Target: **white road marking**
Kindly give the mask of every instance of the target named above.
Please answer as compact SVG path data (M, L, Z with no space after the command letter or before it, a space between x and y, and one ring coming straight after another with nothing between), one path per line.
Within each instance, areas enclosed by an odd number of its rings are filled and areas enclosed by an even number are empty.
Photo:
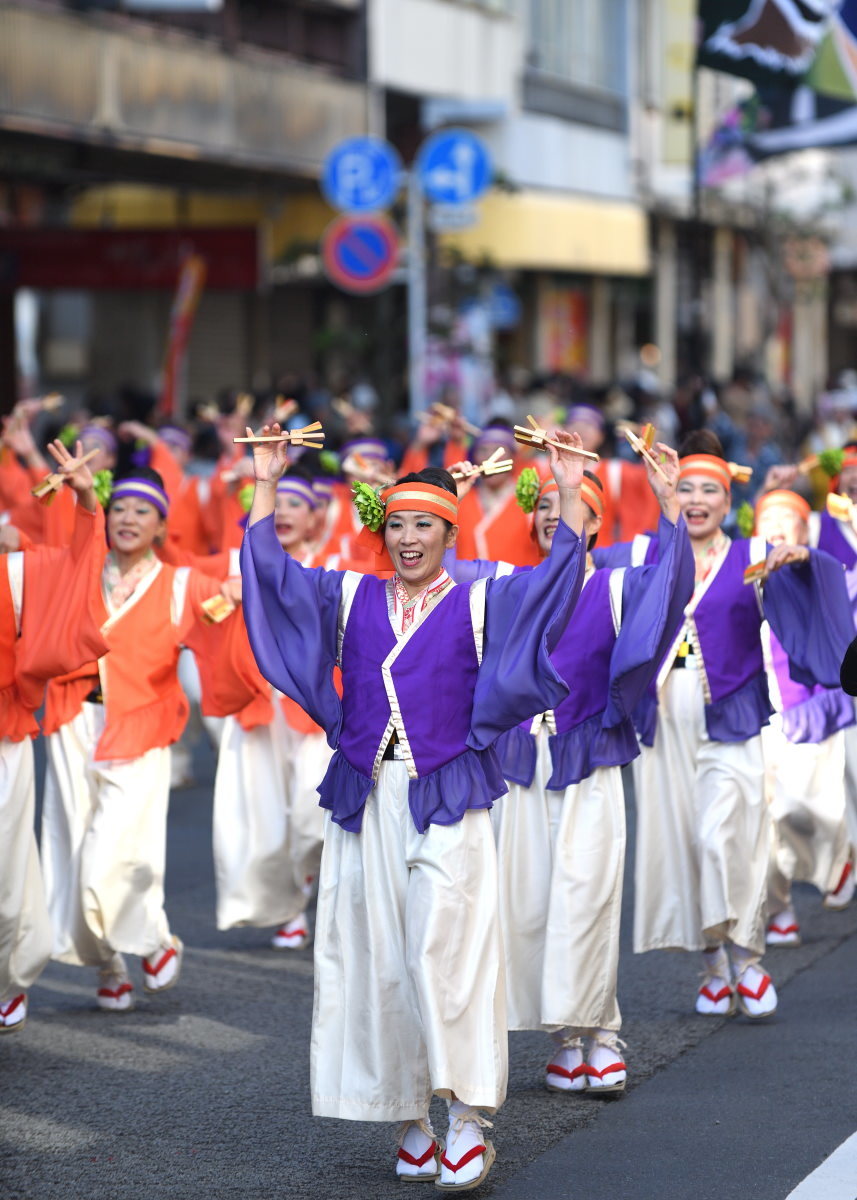
M789 1195L785 1200L857 1200L857 1132L838 1147L821 1165L801 1182Z

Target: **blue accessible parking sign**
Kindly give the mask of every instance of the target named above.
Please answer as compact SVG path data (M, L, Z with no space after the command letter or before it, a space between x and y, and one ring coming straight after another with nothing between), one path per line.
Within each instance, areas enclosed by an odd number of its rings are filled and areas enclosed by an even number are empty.
M401 182L401 162L395 149L388 143L373 137L360 137L341 142L325 159L321 182L322 193L332 206L348 212L370 212L387 207L395 198Z
M427 139L420 149L416 166L424 193L432 200L441 204L465 204L474 200L490 186L492 174L492 164L485 144L468 129L449 129L438 132Z
M379 290L387 284L398 266L398 236L395 227L386 217L374 215L362 217L339 217L326 228L322 244L322 258L329 279L342 289L359 294L368 294Z

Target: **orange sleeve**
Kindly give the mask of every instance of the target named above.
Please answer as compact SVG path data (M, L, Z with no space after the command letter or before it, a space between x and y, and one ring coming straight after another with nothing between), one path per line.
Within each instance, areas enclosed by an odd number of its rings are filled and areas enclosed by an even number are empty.
M150 455L150 467L161 475L164 483L164 488L171 503L174 503L181 490L184 476L180 467L167 445L159 439L152 445Z

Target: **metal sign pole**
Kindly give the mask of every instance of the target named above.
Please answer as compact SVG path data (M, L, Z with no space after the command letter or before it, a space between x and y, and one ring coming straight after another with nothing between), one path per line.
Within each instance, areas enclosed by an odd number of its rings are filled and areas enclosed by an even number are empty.
M408 174L408 336L410 414L413 419L426 408L426 398L424 393L427 333L427 293L426 270L425 221L424 202L421 183L417 170L411 170Z

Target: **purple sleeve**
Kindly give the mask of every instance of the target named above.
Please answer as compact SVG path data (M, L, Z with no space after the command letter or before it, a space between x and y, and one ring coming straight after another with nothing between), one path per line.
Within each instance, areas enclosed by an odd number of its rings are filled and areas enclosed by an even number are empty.
M555 669L549 658L574 609L582 586L585 564L584 541L561 521L553 537L550 555L532 571L524 571L487 582L483 656L474 697L473 718L469 743L475 750L487 747L504 731L548 709L555 708L568 693L568 688Z
M342 572L304 568L284 552L276 536L272 515L247 528L241 548L242 604L250 642L260 672L274 686L301 706L325 731L329 744L336 745L341 723L341 704L332 679L336 661Z
M611 657L609 697L603 723L608 729L631 716L661 664L682 623L685 607L693 595L695 571L694 560L685 522L682 518L674 525L662 516L658 529L659 562L655 565L627 569L623 581L623 620Z
M853 636L853 623L842 564L824 551L810 549L809 563L789 565L771 574L765 582L763 593L764 614L789 657L791 678L808 686L818 683L830 687L839 685L840 667L847 648Z
M454 546L445 552L443 560L443 566L456 584L468 586L478 580L488 578L493 580L498 563L489 560L473 559L459 559Z
M628 542L614 544L608 547L601 547L595 546L590 553L593 561L597 569L608 568L630 567L631 562L631 553L632 543Z

